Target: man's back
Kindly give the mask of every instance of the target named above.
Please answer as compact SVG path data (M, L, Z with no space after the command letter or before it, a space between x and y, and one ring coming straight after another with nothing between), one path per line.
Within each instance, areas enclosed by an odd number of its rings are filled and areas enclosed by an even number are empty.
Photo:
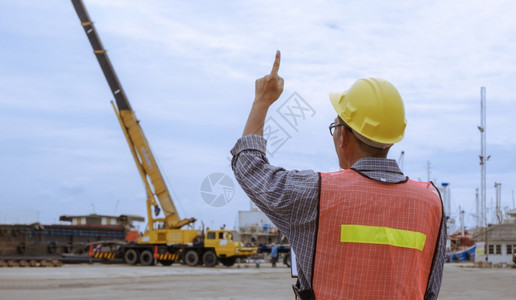
M421 183L410 180L395 184L384 183L367 178L353 170L349 169L344 171L321 174L321 191L319 209L319 219L313 287L316 296L321 299L422 299L425 293L431 268L442 216L442 202L434 186L429 183Z

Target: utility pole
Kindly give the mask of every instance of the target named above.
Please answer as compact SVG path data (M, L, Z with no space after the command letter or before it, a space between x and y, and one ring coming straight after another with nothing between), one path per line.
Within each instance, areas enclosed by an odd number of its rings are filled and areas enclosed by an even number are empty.
M502 224L503 220L503 217L501 209L501 183L497 183L495 182L494 186L496 189L496 217L499 224Z
M476 228L480 228L482 223L481 222L480 211L479 194L479 190L477 187L475 190L476 199L475 197L475 214Z
M478 128L481 134L481 152L479 158L480 158L481 172L480 199L482 211L481 214L482 225L487 227L486 187L486 163L489 157L486 158L486 88L481 86L481 113L480 111L481 123Z
M480 158L481 174L481 183L480 188L481 206L482 210L481 215L481 219L485 228L485 252L486 256L485 260L488 261L488 239L487 228L488 230L486 199L486 163L490 156L486 157L486 88L481 86L480 91L481 100L480 103L481 107L480 112L481 123L478 127L481 134L481 152L479 158Z
M441 182L442 189L441 189L443 201L444 203L444 208L446 216L447 217L451 219L451 200L449 187L449 183L445 182L443 182L442 184Z
M489 216L488 224L491 223L491 224L495 224L496 220L496 212L494 208L493 199L493 197L490 197L490 203L486 210Z

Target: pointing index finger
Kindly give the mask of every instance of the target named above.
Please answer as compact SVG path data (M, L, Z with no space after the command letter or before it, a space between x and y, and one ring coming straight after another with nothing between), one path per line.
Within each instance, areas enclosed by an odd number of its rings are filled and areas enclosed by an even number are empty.
M271 71L271 75L277 75L279 70L281 55L280 51L278 49L276 52L275 60Z

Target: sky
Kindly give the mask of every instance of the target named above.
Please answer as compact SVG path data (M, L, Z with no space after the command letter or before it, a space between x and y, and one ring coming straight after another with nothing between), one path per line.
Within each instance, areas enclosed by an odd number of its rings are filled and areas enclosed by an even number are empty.
M235 180L230 167L230 150L241 135L254 95L254 80L270 72L276 49L282 50L280 74L285 80L285 89L281 97L270 109L266 125L280 134L269 136L268 154L271 163L289 169L329 172L339 170L328 126L336 116L327 93L346 91L358 78L377 77L386 79L395 85L404 99L408 124L404 140L392 147L388 158L399 160L403 150L403 170L411 179L448 183L453 217L458 221L459 207L464 210L465 226L475 227L475 189L480 188L480 87L486 86L487 112L487 163L486 194L490 224L496 196L494 182L502 183L502 210L514 208L514 190L516 186L516 127L514 120L516 109L516 3L512 1L267 1L120 1L84 0L85 5L162 171L182 218L194 217L211 227L226 225L230 228L237 227L238 212L249 209L250 201ZM71 2L63 0L35 1L0 1L0 223L57 223L60 215L104 214L108 215L131 214L146 216L145 190L110 102L113 98ZM223 202L210 203L205 194L224 195Z

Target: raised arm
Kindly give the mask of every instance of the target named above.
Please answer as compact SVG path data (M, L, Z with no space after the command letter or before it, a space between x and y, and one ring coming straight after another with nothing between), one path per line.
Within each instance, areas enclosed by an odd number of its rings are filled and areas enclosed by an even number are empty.
M283 78L278 75L281 57L281 53L277 49L274 63L270 74L256 80L255 85L255 97L243 134L245 136L252 134L263 136L263 128L268 109L280 96L283 91L284 83Z

